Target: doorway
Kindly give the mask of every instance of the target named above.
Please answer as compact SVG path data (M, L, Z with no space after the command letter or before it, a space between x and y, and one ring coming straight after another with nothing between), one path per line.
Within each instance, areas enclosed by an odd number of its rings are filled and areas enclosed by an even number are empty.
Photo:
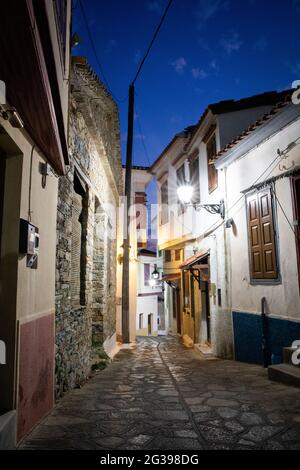
M153 316L152 314L148 314L148 334L149 336L152 335L152 320Z
M173 296L173 314L174 320L176 317L177 327L177 332L180 336L182 332L181 323L181 318L180 299L180 290L177 285L175 289L173 286L172 290Z
M209 290L209 286L207 281L203 281L205 282L202 282L201 294L202 298L203 312L206 323L207 342L210 346L211 342L211 330L210 315L210 311Z

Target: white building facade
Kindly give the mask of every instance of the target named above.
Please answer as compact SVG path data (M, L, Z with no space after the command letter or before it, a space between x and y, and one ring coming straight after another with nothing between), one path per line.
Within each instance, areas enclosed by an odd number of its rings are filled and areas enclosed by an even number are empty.
M300 106L293 103L288 99L275 107L245 133L236 139L218 155L215 165L226 181L225 203L228 210L227 249L230 254L231 264L228 281L233 329L235 358L244 362L274 364L282 362L282 348L291 346L293 341L300 339L299 257L300 153ZM267 317L262 316L263 311Z
M189 127L175 137L152 166L151 170L156 175L158 183L158 200L160 208L160 214L158 238L159 248L163 252L164 260L163 266L165 285L165 306L166 316L169 320L169 332L181 335L187 345L198 344L209 349L214 355L225 358L231 358L233 354L232 304L230 250L229 233L225 223L229 216L227 198L227 190L230 185L226 177L226 173L218 170L214 164L216 155L233 139L271 109L287 95L283 93L268 93L237 101L232 100L210 105L200 119L197 125ZM189 179L194 191L191 205L181 205L178 200L177 189Z

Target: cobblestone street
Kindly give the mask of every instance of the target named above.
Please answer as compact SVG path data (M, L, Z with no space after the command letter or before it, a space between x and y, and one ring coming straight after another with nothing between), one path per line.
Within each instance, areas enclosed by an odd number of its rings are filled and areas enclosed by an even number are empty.
M266 372L262 367L230 361L203 359L199 352L185 348L174 338L168 337L162 339L152 338L140 339L136 348L132 350L122 350L107 369L96 374L83 388L72 391L59 403L51 414L22 442L21 449L153 449L157 450L178 449L300 449L300 390L268 381Z

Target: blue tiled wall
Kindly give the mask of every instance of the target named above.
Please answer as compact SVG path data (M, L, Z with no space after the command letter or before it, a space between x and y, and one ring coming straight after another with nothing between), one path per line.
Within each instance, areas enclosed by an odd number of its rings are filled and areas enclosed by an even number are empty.
M258 364L263 364L262 341L262 317L258 315L240 312L233 312L233 321L235 352L235 359L239 361ZM300 323L272 318L266 316L266 322L267 342L269 353L269 362L276 363L282 362L282 348L291 346L293 340L300 340Z

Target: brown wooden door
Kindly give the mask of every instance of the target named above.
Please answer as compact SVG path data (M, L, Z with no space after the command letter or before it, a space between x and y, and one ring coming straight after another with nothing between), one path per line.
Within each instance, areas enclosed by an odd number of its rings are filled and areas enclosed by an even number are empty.
M251 279L276 279L278 275L276 253L275 237L273 220L272 199L270 189L266 188L265 190L247 196L247 203L248 225L250 245L250 249Z

